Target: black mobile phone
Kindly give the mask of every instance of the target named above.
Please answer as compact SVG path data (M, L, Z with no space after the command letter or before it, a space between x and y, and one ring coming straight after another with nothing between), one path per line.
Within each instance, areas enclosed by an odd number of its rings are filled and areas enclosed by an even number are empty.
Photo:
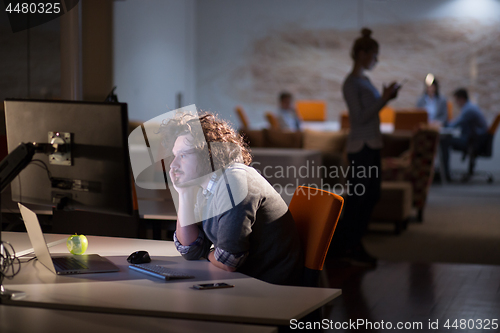
M207 284L203 284L193 285L193 288L200 290L213 289L226 288L230 288L234 287L234 285L230 285L226 283L211 283Z

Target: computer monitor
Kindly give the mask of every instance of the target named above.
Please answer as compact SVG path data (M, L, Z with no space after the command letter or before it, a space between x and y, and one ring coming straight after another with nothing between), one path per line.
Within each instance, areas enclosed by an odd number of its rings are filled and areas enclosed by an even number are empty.
M65 101L23 100L7 99L5 103L6 131L9 154L21 143L56 143L63 144L66 152L55 154L36 153L32 160L11 183L13 201L24 203L50 206L65 210L80 210L92 212L132 216L133 209L130 165L127 136L128 120L126 103L104 103Z

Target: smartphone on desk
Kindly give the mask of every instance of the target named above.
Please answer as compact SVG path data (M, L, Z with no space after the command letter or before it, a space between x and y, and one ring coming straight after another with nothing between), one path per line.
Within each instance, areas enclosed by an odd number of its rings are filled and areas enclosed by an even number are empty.
M199 290L214 289L227 288L231 288L235 286L225 283L210 283L208 284L203 284L193 285L194 288Z

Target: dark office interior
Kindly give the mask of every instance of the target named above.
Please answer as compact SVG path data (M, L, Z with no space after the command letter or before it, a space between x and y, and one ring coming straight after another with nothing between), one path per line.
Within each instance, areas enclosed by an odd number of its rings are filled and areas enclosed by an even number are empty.
M346 199L333 238L320 269L317 288L341 289L343 293L317 308L302 312L305 321L324 321L330 324L315 328L320 331L359 332L383 332L397 329L412 331L497 331L500 311L500 129L500 0L264 0L244 1L222 0L67 0L64 15L39 25L14 32L6 12L0 14L0 119L0 154L3 160L11 151L3 101L7 99L30 99L41 101L126 102L128 113L127 135L150 121L167 112L195 104L198 110L216 114L245 138L256 168L290 206L297 185L320 187ZM352 136L357 123L345 98L344 81L353 68L352 47L362 28L370 28L372 38L378 42L376 66L363 72L380 94L393 81L398 87L397 95L379 108L381 177L380 194L361 240L363 249L375 260L347 261L336 252L346 219L347 192L350 176L345 171L354 147ZM138 176L131 167L133 214L127 217L86 211L52 211L51 207L29 206L37 213L43 233L54 235L84 235L172 242L177 218L172 190L150 185L165 180L160 163ZM468 91L468 103L479 110L485 120L489 143L450 150L446 169L443 152L446 139L456 134L447 126L462 116L464 108L456 99L459 87ZM1 194L2 234L27 233L16 203L12 199L10 186ZM240 321L235 319L207 331L265 332L294 330L293 326L257 320ZM437 104L428 109L417 101L428 98L428 88L439 82L439 96L445 100L445 121L431 119ZM187 332L200 330L199 323L221 324L215 319L185 315L175 318ZM300 122L296 129L287 128L280 97L284 91L292 95L290 108ZM25 326L12 322L3 327L8 331L23 332ZM149 329L177 332L175 328L150 323ZM374 324L357 327L342 324L360 320ZM171 317L158 311L140 318ZM143 143L128 139L130 152ZM110 317L109 322L119 330L118 319ZM101 310L83 310L86 316ZM108 315L130 314L112 310ZM133 324L130 331L141 330ZM106 325L95 328L105 331Z

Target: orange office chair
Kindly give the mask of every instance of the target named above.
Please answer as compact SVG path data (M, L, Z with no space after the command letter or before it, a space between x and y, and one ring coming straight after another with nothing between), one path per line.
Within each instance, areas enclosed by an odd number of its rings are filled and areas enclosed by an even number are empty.
M395 119L395 113L394 109L388 106L384 106L380 111L379 114L379 118L381 123L388 123L393 124ZM346 110L345 112L340 115L340 125L341 129L346 129L350 128L349 116Z
M451 101L447 101L447 120L450 121L451 121L452 118L453 120L453 102Z
M304 281L306 286L318 286L319 273L323 268L326 256L338 221L343 207L344 200L341 196L320 189L303 186L299 186L295 191L289 206L289 209L295 221L301 240L302 247L305 251L305 268Z
M281 125L279 120L277 116L274 114L270 112L266 112L265 115L265 117L269 124L271 129L274 130L281 130Z
M325 101L317 100L300 100L295 103L296 110L299 116L304 121L326 121L326 109L327 109Z
M248 129L249 127L249 121L245 111L244 110L241 106L237 106L235 109L235 112L237 115L241 125L240 129Z
M422 109L409 109L405 110L398 110L395 112L394 123L394 130L408 130L412 131L420 127L422 123L427 125L428 121L428 114L426 110Z
M388 106L384 106L379 113L379 118L381 123L387 123L394 124L395 120L395 111L392 107Z

